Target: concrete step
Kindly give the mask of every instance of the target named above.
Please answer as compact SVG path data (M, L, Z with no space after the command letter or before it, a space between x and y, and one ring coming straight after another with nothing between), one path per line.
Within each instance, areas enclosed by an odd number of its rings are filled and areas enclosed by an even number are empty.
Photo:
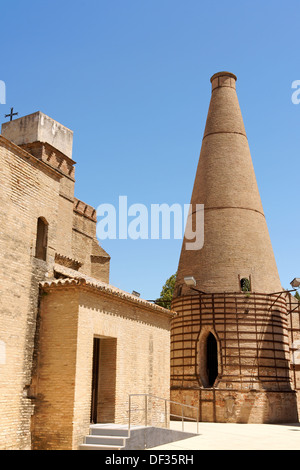
M85 437L85 444L107 445L111 445L117 447L123 447L125 446L125 442L128 437L117 436L103 435L90 435Z
M160 445L195 436L197 434L171 430L171 429L148 426L131 426L130 437L128 435L128 426L111 423L112 424L100 424L90 425L89 435L85 437L83 444L79 445L79 450L142 450Z
M105 445L87 444L82 444L79 446L79 450L116 450L120 450L124 447L118 447L111 445Z
M122 427L98 425L96 424L90 426L90 435L99 435L103 436L107 435L109 436L128 437L128 427Z
M120 450L125 448L126 444L126 440L129 439L128 434L128 426L125 426L113 424L95 424L90 426L90 434L84 438L84 443L79 446L79 450Z

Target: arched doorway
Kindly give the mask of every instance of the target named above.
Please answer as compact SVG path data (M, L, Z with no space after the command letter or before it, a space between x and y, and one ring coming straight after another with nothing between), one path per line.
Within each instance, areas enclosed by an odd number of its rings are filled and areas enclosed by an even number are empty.
M214 334L210 329L204 328L201 333L199 339L199 370L199 374L202 386L205 388L212 388L217 378L220 371L219 356L219 346L217 338Z

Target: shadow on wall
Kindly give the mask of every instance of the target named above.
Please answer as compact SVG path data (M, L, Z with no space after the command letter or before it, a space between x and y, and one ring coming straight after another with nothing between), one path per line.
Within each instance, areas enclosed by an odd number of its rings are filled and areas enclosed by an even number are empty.
M292 391L289 372L289 351L286 346L288 341L286 327L282 319L280 311L272 312L265 325L257 329L257 356L253 362L252 372L254 377L258 377L258 382L256 382L256 388L250 389L241 407L238 422L244 423L251 422L255 422L255 414L262 423L298 422L296 394Z

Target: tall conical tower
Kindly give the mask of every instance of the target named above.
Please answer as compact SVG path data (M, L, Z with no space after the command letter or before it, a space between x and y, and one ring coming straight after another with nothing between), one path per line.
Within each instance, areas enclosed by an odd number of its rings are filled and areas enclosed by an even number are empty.
M236 93L236 76L228 72L220 72L211 77L212 93L191 200L191 213L187 223L199 235L204 230L204 243L200 249L185 237L183 242L172 306L177 315L172 322L171 387L173 400L189 404L200 405L200 419L205 421L234 422L279 422L297 420L296 395L291 388L289 372L289 354L285 295L281 286L255 176L245 129ZM197 215L204 209L204 225L198 223Z

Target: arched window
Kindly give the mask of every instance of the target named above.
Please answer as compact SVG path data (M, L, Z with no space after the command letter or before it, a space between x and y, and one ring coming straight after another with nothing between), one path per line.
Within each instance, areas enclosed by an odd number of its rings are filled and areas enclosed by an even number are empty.
M35 257L42 260L46 261L47 253L48 230L48 224L46 220L44 218L40 217L37 222L37 227L36 246Z

